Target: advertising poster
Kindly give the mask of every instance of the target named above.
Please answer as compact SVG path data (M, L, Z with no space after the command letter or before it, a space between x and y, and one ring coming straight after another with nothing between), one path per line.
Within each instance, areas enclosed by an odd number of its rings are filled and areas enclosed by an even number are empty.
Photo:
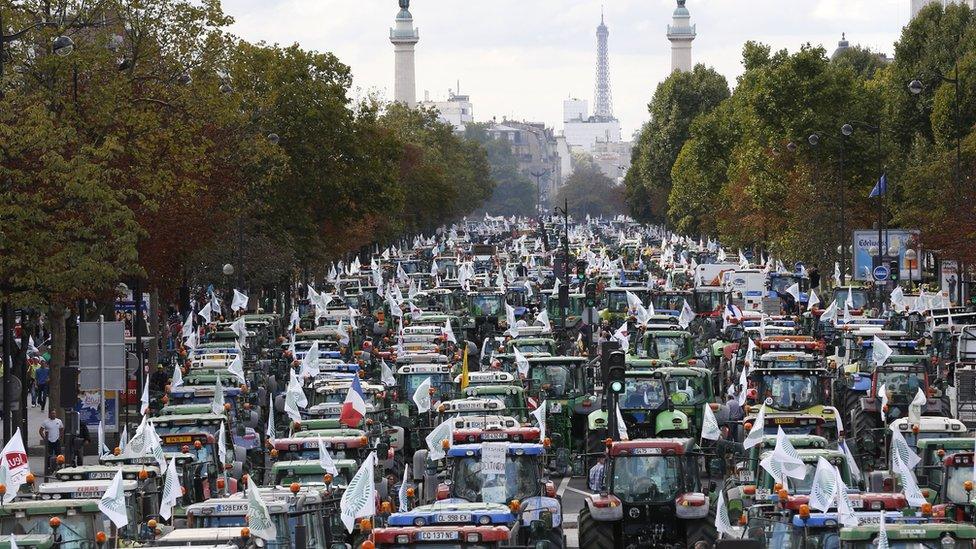
M867 281L873 280L872 272L874 264L870 249L878 245L878 230L854 230L853 235L853 263L852 272L854 280ZM919 231L915 229L892 229L882 232L882 238L886 241L887 247L882 249L896 248L900 272L899 277L903 280L908 280L910 275L910 268L916 267L905 259L905 254L908 249L909 243L918 241ZM918 257L922 257L922 251L918 248L916 252ZM918 278L917 271L914 276Z
M99 422L100 416L101 392L97 391L81 391L79 394L79 404L75 407L79 414L79 421L86 423L89 428L91 433L95 433ZM105 391L105 408L106 420L104 424L105 433L113 433L118 432L118 391Z
M942 260L940 270L940 287L943 292L947 292L949 298L953 304L957 304L958 297L959 271L958 261L952 260Z

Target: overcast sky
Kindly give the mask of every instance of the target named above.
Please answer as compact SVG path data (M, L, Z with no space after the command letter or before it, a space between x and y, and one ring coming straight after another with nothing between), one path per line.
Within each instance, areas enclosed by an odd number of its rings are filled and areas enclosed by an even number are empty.
M460 80L460 92L471 95L476 121L487 121L494 117L543 121L561 131L562 100L571 96L589 100L592 112L595 65L595 31L603 4L609 29L610 69L614 111L628 137L648 118L646 107L657 84L670 73L670 45L665 35L676 1L670 0L412 0L410 9L421 36L417 49L417 97L422 100L426 90L432 99L444 99ZM890 54L903 26L909 21L910 0L688 0L687 4L698 33L693 50L693 61L714 67L732 83L741 72L741 47L746 40L758 40L779 48L797 49L803 43L823 44L832 52L843 31L851 42ZM231 31L249 40L285 44L297 42L305 48L332 52L352 68L357 95L372 90L389 99L392 95L393 55L388 33L398 9L397 0L223 0L224 10L237 20Z

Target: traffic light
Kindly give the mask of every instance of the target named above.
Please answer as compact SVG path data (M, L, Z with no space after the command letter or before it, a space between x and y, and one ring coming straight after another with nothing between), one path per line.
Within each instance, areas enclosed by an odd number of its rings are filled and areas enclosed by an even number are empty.
M596 284L592 282L586 284L585 289L585 307L596 307Z
M569 308L569 285L564 283L559 286L558 291L558 303L560 308Z
M897 284L899 280L900 270L899 262L897 259L889 261L889 280L893 283Z
M608 386L611 393L622 394L625 389L625 355L623 351L612 351L608 358Z

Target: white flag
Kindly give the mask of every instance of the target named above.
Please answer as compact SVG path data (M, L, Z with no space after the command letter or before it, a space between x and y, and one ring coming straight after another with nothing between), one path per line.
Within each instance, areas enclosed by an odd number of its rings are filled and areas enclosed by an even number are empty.
M882 340L877 335L873 336L872 351L872 358L875 365L879 366L884 364L893 353L892 349Z
M718 491L718 498L716 504L716 509L715 528L720 537L724 536L732 538L738 538L732 527L724 494L725 490L721 488Z
M530 367L528 359L525 355L521 353L517 346L513 346L515 359L516 364L518 373L527 378L529 374Z
M551 332L552 328L547 311L543 310L536 316L535 322L543 325L545 332Z
M546 420L547 402L545 399L538 407L537 409L531 412L531 414L536 420L539 425L540 433L540 440L544 440L546 435Z
M905 308L904 301L904 293L901 287L898 286L891 292L890 297L890 301L892 308L896 311L901 311Z
M879 533L876 539L876 549L889 549L889 543L886 528L885 510L883 508L880 512L879 525Z
M194 315L192 310L187 316L183 323L181 336L184 339L188 338L194 331L193 321Z
M319 361L320 357L319 346L318 341L313 341L309 349L306 353L302 360L300 370L298 374L300 378L309 377L317 377L320 373Z
M891 446L892 462L896 453L901 462L906 464L910 469L914 469L922 459L911 449L904 437L899 430L895 428L891 428Z
M159 512L161 517L165 520L169 520L172 515L172 508L177 505L182 495L182 491L177 470L174 456L170 461L165 472L164 483Z
M899 478L901 482L903 492L909 505L916 508L920 507L927 501L921 492L914 474L900 458L897 452L892 452L892 470Z
M678 318L679 325L684 329L687 329L688 327L695 318L695 314L692 308L688 304L686 300L683 300L683 304L682 309Z
M886 413L885 409L887 408L888 404L888 394L886 384L883 383L878 389L877 395L882 401L879 410L883 424L887 425Z
M409 511L409 498L407 492L408 488L409 470L409 465L405 465L405 467L401 484L398 493L398 497L399 503L398 512L404 513Z
M174 368L172 379L170 385L171 390L181 386L184 384L182 372L182 365L177 364Z
M286 389L285 398L284 409L286 413L293 421L300 422L301 418L300 409L307 406L307 398L304 392L301 382L295 374L294 371L290 371L290 378L289 383Z
M382 383L386 386L391 387L396 385L396 380L393 371L385 361L381 361L381 379Z
M317 439L319 454L319 463L324 471L335 476L339 474L336 465L325 444L320 435Z
M761 405L759 412L753 423L752 429L748 433L743 442L744 449L748 449L754 447L762 442L764 434L765 410L765 405Z
M268 419L266 427L266 441L271 443L272 445L276 437L276 434L274 422L274 412L269 410L274 410L273 409L273 397L269 392L269 409Z
M446 336L446 341L457 344L457 340L452 327L450 321L447 321L442 331L442 335Z
M102 456L110 453L110 449L107 446L105 440L105 434L103 425L103 421L99 421L97 434L98 438L98 455Z
M246 380L243 367L243 359L241 353L237 353L234 358L231 362L227 369L227 371L234 375L239 380L241 384L246 384Z
M340 511L341 519L350 534L354 531L356 518L371 517L375 515L375 505L376 493L374 483L374 469L376 461L376 455L373 451L362 464L357 472L350 481L340 500Z
M124 425L122 435L120 436L119 447L121 451L125 451L128 444L129 437L127 431L127 425Z
M518 330L515 312L514 308L506 302L505 304L506 316L506 320L508 325L508 329L506 333L514 337L518 337L519 330Z
M909 424L918 425L921 423L921 414L923 409L927 402L926 394L920 387L908 408Z
M721 435L717 420L714 414L709 403L705 403L703 406L703 421L701 439L718 440Z
M849 527L858 527L859 521L854 511L849 496L848 491L838 468L834 466L834 476L837 487L837 500L838 518L841 523Z
M99 502L98 507L115 525L119 529L125 527L128 523L127 507L123 487L123 476L121 466L112 480L113 481L104 493Z
M629 436L626 424L622 415L621 410L618 403L616 407L617 427L620 440L629 440Z
M4 464L4 469L6 472L6 483L7 490L3 497L3 503L8 503L15 498L20 487L24 483L29 472L29 464L27 454L20 429L18 427L12 437L7 442L4 447L0 456Z
M147 374L145 382L144 387L140 401L141 402L140 409L140 413L143 415L147 414L149 410L149 382L150 378Z
M835 286L839 286L842 285L841 273L840 269L839 262L835 262L834 267L834 273L833 277L834 277Z
M221 464L227 464L227 454L226 431L225 422L221 421L218 431L218 438L217 442L218 446L218 456Z
M18 547L16 543L16 540L13 534L10 535L9 545L9 549L18 549Z
M807 308L808 310L812 310L815 306L820 304L821 302L819 298L816 294L813 288L811 287L808 299Z
M799 284L795 282L786 289L785 293L793 297L795 302L798 306L800 302L800 289Z
M225 401L222 383L218 374L214 389L214 399L211 404L212 413L217 414L223 414L225 411Z
M243 342L245 341L248 334L246 329L246 325L244 317L240 317L230 325L230 330L234 332L238 337L239 340Z
M787 437L781 427L778 427L776 441L776 445L772 453L767 459L771 458L779 467L781 473L787 477L803 480L806 475L806 468L792 444ZM771 468L764 465L764 468L775 478L775 472ZM785 478L779 477L783 481L785 482Z
M292 310L289 321L289 327L290 331L294 332L300 325L300 316L298 308Z
M428 434L425 440L428 450L428 458L434 461L444 458L446 456L446 452L442 445L444 440L448 440L449 446L452 440L454 427L454 419L447 419L440 424Z
M823 312L820 317L820 322L831 322L836 324L837 316L837 304L835 299Z
M425 379L419 384L412 397L413 401L417 405L419 413L424 413L430 411L432 403L431 400L430 390L432 386L430 376Z
M626 323L623 323L614 333L611 337L614 340L618 342L622 351L625 353L629 352L630 341L628 336L627 325Z
M247 525L251 535L266 541L271 541L277 539L277 530L266 504L261 496L256 482L249 481L246 488L247 510L246 515Z
M245 294L234 288L233 294L233 298L231 307L231 311L246 310L249 302L249 297Z
M197 314L203 319L205 324L210 324L212 320L212 312L213 312L211 304L208 302Z
M822 457L819 457L811 488L809 499L810 508L811 507L825 513L829 510L837 496L836 492L838 488L834 474L835 470L833 466Z

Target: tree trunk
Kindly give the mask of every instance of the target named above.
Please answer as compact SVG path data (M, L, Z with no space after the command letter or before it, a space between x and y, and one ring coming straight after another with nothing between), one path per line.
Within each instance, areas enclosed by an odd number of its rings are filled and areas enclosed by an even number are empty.
M57 409L60 399L61 382L60 384L61 368L65 365L66 357L66 331L65 316L67 310L62 304L52 304L48 314L51 333L51 352L49 386L49 409Z
M148 315L149 334L151 341L148 345L148 359L150 366L150 372L154 372L157 364L159 364L159 345L160 341L159 318L159 292L157 288L153 288L150 294L149 308Z

